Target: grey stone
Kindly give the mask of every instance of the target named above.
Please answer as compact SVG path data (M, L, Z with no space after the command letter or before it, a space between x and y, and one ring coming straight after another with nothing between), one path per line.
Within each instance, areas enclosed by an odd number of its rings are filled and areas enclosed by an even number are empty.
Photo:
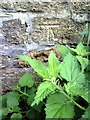
M26 33L25 34L26 29L26 26L25 25L21 25L21 21L18 19L14 20L11 20L3 22L2 31L5 38L9 44L25 44L23 43L28 41L28 37Z
M85 27L85 23L81 24L82 23L75 22L72 20L68 18L67 19L63 18L65 19L61 18L63 19L53 18L54 19L48 18L36 18L32 21L34 22L37 23L33 25L34 29L32 33L32 40L36 42L38 41L41 42L45 41L49 42L53 42L66 43L64 44L69 43L76 43L80 42L80 41L82 37L79 33L79 32L84 31Z
M54 46L55 45L54 42L40 42L39 45L42 46Z

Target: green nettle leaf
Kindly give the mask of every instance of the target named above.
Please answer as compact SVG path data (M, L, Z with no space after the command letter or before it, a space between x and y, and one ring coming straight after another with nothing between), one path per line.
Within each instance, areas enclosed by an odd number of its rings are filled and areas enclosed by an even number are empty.
M19 85L23 86L22 87L26 86L31 87L34 85L34 79L32 75L29 73L24 74L22 77L21 77L19 81Z
M1 108L0 116L5 116L10 112L8 108L6 106L5 108Z
M2 104L2 107L6 107L7 105L7 98L6 94L1 96L0 95L0 100Z
M48 59L48 64L49 66L48 70L50 78L53 77L57 77L60 70L59 69L59 63L58 59L55 55L54 52L51 52Z
M41 112L43 107L44 103L40 102L38 105L34 105L32 108L37 111L40 112Z
M86 100L88 102L89 102L89 98L88 94L89 96L88 89L88 88L82 85L75 82L71 83L69 83L66 85L65 86L67 93L74 96L80 96Z
M13 89L19 91L20 90L20 86L16 86L18 85L16 84L11 86L12 88Z
M12 112L19 112L20 110L21 109L17 106L13 108L12 107Z
M90 120L90 105L89 105L85 112L82 116L82 118Z
M36 111L33 109L29 109L31 110L26 111L26 116L30 119L35 119L36 117Z
M80 63L82 67L82 71L83 70L88 66L89 62L90 61L86 58L82 58L81 56L76 56L76 57Z
M85 82L85 78L83 73L80 69L80 66L76 58L77 57L75 57L69 53L64 59L64 60L60 65L60 73L61 77L70 82L76 82L80 84L83 84L81 83Z
M87 88L81 95L81 97L85 99L89 104L90 102L90 89L88 92Z
M13 115L12 113L11 119L16 120L20 120L21 119L22 120L22 115L19 113L14 113Z
M26 111L26 116L31 120L41 120L41 114L38 114L40 113L32 108L30 110Z
M73 118L74 114L74 107L72 103L68 101L66 97L62 94L58 93L56 93L54 94L49 96L47 100L46 109L45 107L46 114L46 118Z
M37 93L36 91L36 95L34 99L35 99L32 104L31 106L35 105L36 103L37 105L41 102L39 101L43 101L43 99L45 99L50 93L55 91L56 87L56 86L49 81L44 81L46 82L42 82L38 88Z
M85 56L89 54L89 52L87 52L87 47L82 44L82 42L81 42L77 45L76 49L70 48L72 50L78 54L80 56Z
M9 92L8 94L7 92L7 107L11 108L15 107L19 105L18 98L19 100L19 96L18 93L13 92Z
M69 49L70 48L62 45L56 45L58 49L62 56L63 57L65 57L68 53L72 53L72 51L73 50Z
M30 87L32 88L27 89L27 93L29 96L34 95L35 95L36 89L35 87Z
M35 95L34 94L30 96L27 100L28 105L30 105L30 107L32 102L33 102Z
M0 107L0 120L2 117L2 109Z
M48 71L47 66L46 66L41 62L37 60L33 59L29 58L31 57L20 55L17 56L24 61L28 62L31 66L38 74L40 76L44 78L48 78Z

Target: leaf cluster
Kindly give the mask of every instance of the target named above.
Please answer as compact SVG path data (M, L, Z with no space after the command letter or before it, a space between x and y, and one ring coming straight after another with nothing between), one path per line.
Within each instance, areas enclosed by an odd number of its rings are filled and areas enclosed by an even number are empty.
M19 58L29 63L30 65L35 71L42 79L42 80L39 85L35 82L33 77L30 73L26 73L19 81L18 85L14 88L15 92L10 92L3 96L4 105L2 111L3 109L3 116L7 116L9 112L11 114L11 118L16 118L14 117L20 118L22 119L24 114L25 115L29 118L35 117L35 119L41 114L43 109L45 113L44 116L46 119L49 118L58 118L56 119L62 118L60 119L68 118L72 119L76 118L77 114L75 110L77 107L81 113L79 117L77 117L77 119L88 118L86 119L90 118L88 114L89 111L90 113L90 98L89 96L90 92L89 88L90 84L88 75L90 74L87 68L88 68L89 60L87 57L88 53L89 54L87 47L85 46L80 42L77 46L76 49L67 47L61 45L57 45L58 50L59 50L62 55L62 62L59 61L59 60L54 53L55 52L51 52L48 58L48 64L47 66L43 63L39 61L26 56L20 55L19 54ZM23 100L28 107L24 108L25 106L21 105ZM82 102L81 104L79 100L81 97ZM42 119L41 116L37 119ZM14 104L13 106L13 102L14 100ZM85 103L85 105L82 104ZM22 107L20 107L23 106L23 110ZM6 103L7 100L7 105Z

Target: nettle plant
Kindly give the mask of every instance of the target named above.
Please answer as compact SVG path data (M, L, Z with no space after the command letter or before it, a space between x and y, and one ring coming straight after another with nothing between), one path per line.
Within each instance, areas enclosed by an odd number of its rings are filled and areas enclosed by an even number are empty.
M41 119L43 114L43 119L52 118L59 119L59 118L63 119L67 118L72 119L80 119L85 118L90 119L90 113L89 115L90 109L90 98L89 93L90 95L90 88L89 90L90 82L89 77L90 71L86 68L88 68L89 60L87 56L90 54L87 47L85 46L80 42L77 46L76 49L68 47L61 45L56 45L62 56L60 59L55 56L54 52L51 52L48 58L48 65L43 65L45 64L39 61L23 55L18 55L18 57L24 61L28 62L37 74L43 80L39 80L39 82L34 81L33 77L30 73L26 73L19 81L18 85L12 88L16 91L14 92L10 92L3 96L4 102L7 98L7 104L4 104L3 110L4 108L3 116L7 115L8 117L8 112L11 116L11 118L24 118L26 115L28 119L33 118L40 120ZM26 108L25 104L26 105L28 106ZM23 106L21 109L21 105Z

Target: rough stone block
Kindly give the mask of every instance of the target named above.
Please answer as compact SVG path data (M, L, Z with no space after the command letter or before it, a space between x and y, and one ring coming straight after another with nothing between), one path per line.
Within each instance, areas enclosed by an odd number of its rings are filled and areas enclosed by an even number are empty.
M79 32L83 31L85 26L84 26L85 24L77 23L73 22L71 19L58 19L54 18L54 19L37 18L35 19L34 20L35 24L34 25L32 35L32 40L36 42L39 41L37 42L46 41L50 41L62 43L77 43L81 41L81 34L80 36Z

